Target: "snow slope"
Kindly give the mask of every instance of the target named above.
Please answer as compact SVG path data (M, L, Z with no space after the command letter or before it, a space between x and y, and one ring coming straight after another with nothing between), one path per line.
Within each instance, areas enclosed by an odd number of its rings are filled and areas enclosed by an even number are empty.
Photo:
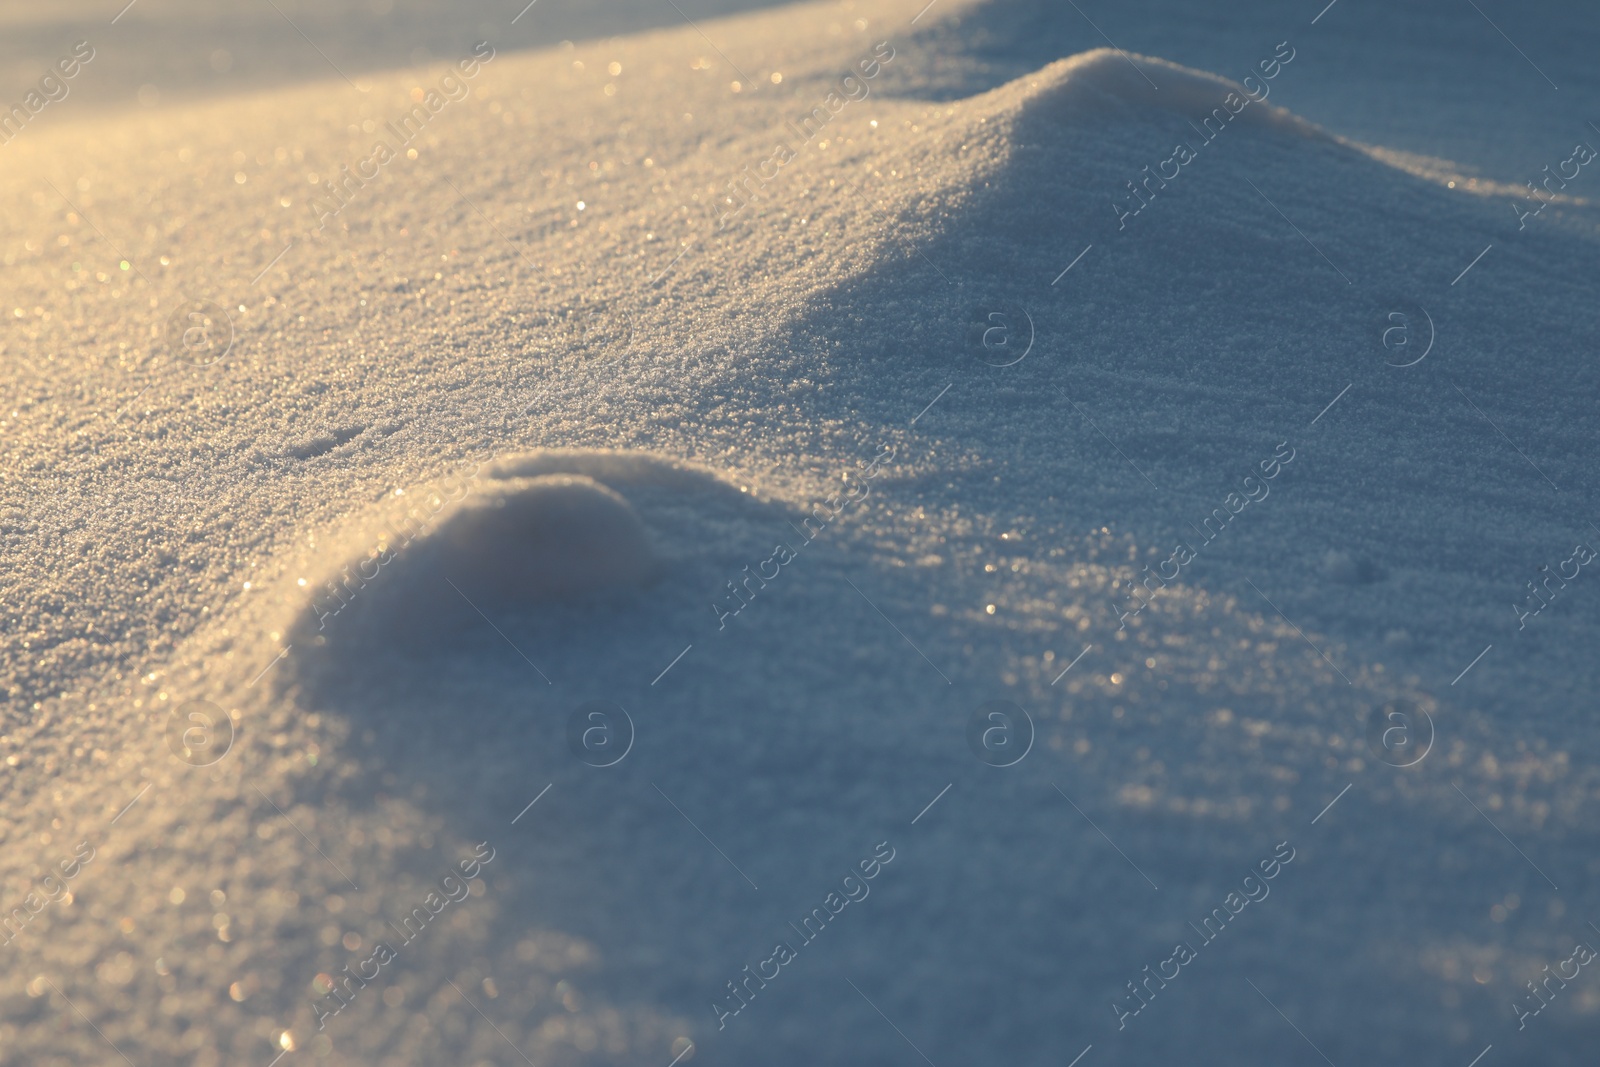
M1142 41L1093 13L1126 54L1049 5L807 5L542 51L497 50L477 67L369 73L367 95L337 79L129 113L84 111L2 147L7 392L4 567L7 779L0 886L18 907L85 842L92 855L10 941L0 1011L0 1062L277 1063L1053 1063L1242 1062L1445 1062L1584 1063L1600 996L1582 973L1521 1029L1511 1004L1587 937L1595 882L1590 644L1600 610L1582 567L1533 615L1527 586L1596 544L1592 174L1520 228L1507 189L1570 156L1569 143L1516 171L1502 150L1438 162L1466 133L1373 142L1389 121L1356 92L1290 111L1277 107L1338 78L1337 48L1387 19L1348 0L1321 15L1263 10L1221 28L1167 10ZM330 205L321 179L359 165L448 76L470 91L438 107L412 145ZM1521 60L1484 47L1483 107ZM1180 58L1225 39L1214 74L1145 53Z

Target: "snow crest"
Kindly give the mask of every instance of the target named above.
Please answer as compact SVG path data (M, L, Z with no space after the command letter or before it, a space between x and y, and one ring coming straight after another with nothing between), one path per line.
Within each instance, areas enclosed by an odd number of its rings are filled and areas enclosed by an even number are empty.
M1139 110L1158 109L1176 113L1197 122L1217 112L1250 125L1318 139L1330 139L1323 130L1282 107L1268 103L1277 77L1292 77L1293 48L1281 48L1259 62L1260 69L1238 81L1152 56L1130 54L1109 48L1096 49L1058 60L1026 78L1029 113L1069 121Z

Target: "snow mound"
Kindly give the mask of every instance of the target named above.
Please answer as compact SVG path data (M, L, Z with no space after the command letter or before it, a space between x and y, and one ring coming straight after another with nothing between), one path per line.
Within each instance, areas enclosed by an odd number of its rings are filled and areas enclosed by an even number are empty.
M670 458L646 452L617 450L546 449L497 459L479 472L489 479L518 479L560 474L584 476L614 486L686 490L711 489L737 493L736 489L711 471Z
M1156 57L1126 53L1109 48L1100 48L1058 60L1025 79L1030 113L1069 122L1135 110L1159 109L1175 113L1198 122L1220 110L1222 122L1233 118L1246 124L1319 139L1332 139L1322 129L1281 107L1268 103L1273 81L1258 71L1241 82ZM1283 67L1274 57L1263 58L1276 77Z
M629 502L611 488L585 475L551 474L490 481L458 503L423 547L429 565L461 587L494 599L540 600L645 583L656 570L645 527Z
M600 455L540 453L486 466L470 478L446 477L433 486L401 496L403 514L389 505L358 517L320 555L338 562L309 570L318 576L293 593L294 619L286 628L295 642L326 648L333 642L401 639L403 644L430 643L491 618L632 593L659 577L666 568L646 524L629 499L589 473L614 472L620 484L659 484L664 477L692 478L698 473L652 457L623 462Z

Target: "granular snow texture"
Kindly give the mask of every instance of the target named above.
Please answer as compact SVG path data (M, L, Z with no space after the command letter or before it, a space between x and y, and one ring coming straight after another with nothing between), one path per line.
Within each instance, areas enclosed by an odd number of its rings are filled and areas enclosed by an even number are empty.
M0 1064L849 1064L1446 1063L1592 1063L1600 984L1574 945L1597 945L1595 588L1599 217L1592 202L1597 17L1582 5L1336 5L992 2L532 6L281 3L249 15L146 0L127 10L4 8L3 101L19 100L81 38L96 55L0 149L0 479L4 800L0 807Z

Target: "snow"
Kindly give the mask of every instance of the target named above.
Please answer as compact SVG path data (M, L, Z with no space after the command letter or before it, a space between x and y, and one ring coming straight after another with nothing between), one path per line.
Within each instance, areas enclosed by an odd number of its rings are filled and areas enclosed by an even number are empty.
M549 475L503 482L469 496L441 522L438 532L418 547L438 578L455 571L467 587L502 600L531 601L645 582L654 568L644 529L632 507L612 489L584 476Z
M665 9L628 3L532 9L309 3L250 16L145 0L119 18L84 7L87 31L7 8L3 64L19 93L83 36L97 58L0 153L0 331L4 748L0 909L22 909L0 978L0 1063L375 1064L963 1063L1334 1062L1587 1063L1600 995L1587 972L1529 990L1595 944L1595 596L1579 548L1595 548L1597 223L1586 166L1530 217L1527 185L1592 143L1594 15L1576 5L1227 5L926 2ZM485 39L495 57L320 229L314 200ZM199 308L210 360L171 338L173 312ZM854 99L841 78L892 51ZM893 850L863 895L844 878ZM420 906L436 917L411 938L395 928ZM814 137L793 126L821 106L832 116ZM814 938L794 929L819 907L831 916ZM1182 977L1129 990L1172 960ZM1259 893L1266 858L1293 854Z

